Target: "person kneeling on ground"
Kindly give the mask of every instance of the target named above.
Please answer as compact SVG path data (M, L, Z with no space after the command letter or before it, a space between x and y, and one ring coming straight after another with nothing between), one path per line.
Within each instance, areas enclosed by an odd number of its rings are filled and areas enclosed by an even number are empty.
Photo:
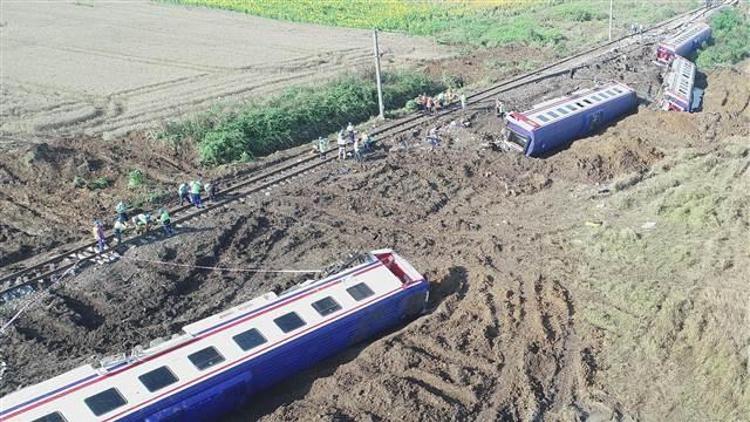
M150 213L140 213L137 217L133 217L133 223L136 229L137 235L142 235L148 233L150 229L151 217Z
M174 232L171 223L171 218L167 210L163 208L160 213L160 222L162 226L165 236L171 236Z

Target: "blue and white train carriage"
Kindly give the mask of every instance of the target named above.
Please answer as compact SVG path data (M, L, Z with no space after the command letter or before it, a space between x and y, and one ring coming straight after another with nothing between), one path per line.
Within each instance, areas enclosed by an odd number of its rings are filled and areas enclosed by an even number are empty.
M656 55L657 62L665 64L669 64L677 56L688 57L696 51L702 44L710 39L711 35L711 27L704 23L698 23L689 27L685 30L677 34L670 37L659 44L657 48Z
M664 78L661 105L662 110L677 111L692 111L694 107L695 103L699 102L699 98L694 98L694 84L696 72L696 66L690 61L680 56L676 56L670 65L668 70Z
M596 88L581 90L570 95L550 100L534 106L531 110L523 112L512 112L505 116L506 136L504 140L506 146L533 157L543 156L566 146L576 139L589 135L622 116L635 110L637 106L637 96L634 90L624 84L613 82Z
M216 315L183 327L183 333L166 340L152 342L148 349L135 349L130 357L112 360L97 369L88 364L39 384L14 392L0 400L0 421L134 421L149 420L190 421L211 420L245 402L249 396L332 355L421 313L428 297L428 283L422 275L400 256L390 249L369 252L364 263L324 279L306 282L280 295L269 293Z

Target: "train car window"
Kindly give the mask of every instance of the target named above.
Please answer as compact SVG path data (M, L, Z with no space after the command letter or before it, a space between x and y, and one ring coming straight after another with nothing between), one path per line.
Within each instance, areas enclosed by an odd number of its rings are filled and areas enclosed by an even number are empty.
M558 112L563 115L566 115L570 113L566 110L567 109L562 108L560 108L556 110Z
M606 99L610 97L611 96L606 93L606 92L603 91L598 94L603 98Z
M266 338L256 329L254 328L234 336L233 335L233 339L237 344L243 351L247 351L258 346L267 342Z
M587 99L583 99L582 102L583 102L590 105L593 104L591 100Z
M577 110L576 106L572 105L573 104L569 104L565 106L571 111L575 111Z
M188 359L192 362L195 367L200 370L203 370L222 362L226 359L218 353L218 351L213 347L208 347L192 354L188 355Z
M548 115L554 119L555 118L559 117L555 112L551 111L549 113L548 111Z
M614 91L610 90L609 91L605 91L612 96L614 96L617 94Z
M322 316L328 315L342 309L341 306L331 297L329 296L313 303L312 302L312 307Z
M49 414L39 418L33 420L32 422L66 422L66 420L62 415L62 414L58 412L54 412L54 413Z
M360 301L364 299L373 295L374 293L366 284L362 283L355 285L346 289L347 291L356 301Z
M115 387L109 389L87 398L83 400L85 403L94 414L95 416L99 416L109 412L126 404L126 401Z
M617 88L613 88L613 89L616 93L621 94L623 91L621 89Z
M274 323L285 333L292 331L305 325L305 323L295 312L291 312L279 317L274 319Z
M542 115L538 115L536 116L540 121L544 122L548 122L549 120L549 119Z
M590 97L597 101L601 101L603 99L601 98L597 95L592 95L592 97Z
M149 392L154 392L178 381L177 377L165 366L161 367L146 373L138 377L142 384L146 387Z

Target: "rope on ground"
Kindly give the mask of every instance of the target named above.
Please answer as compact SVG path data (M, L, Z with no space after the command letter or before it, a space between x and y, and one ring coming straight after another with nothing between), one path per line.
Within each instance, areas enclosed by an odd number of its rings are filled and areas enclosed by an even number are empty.
M210 270L217 271L237 272L258 273L320 273L324 271L320 270L314 270L308 269L304 270L286 269L269 269L246 267L231 267L207 266L184 264L155 260L146 259L122 256L120 259L153 264L178 267Z

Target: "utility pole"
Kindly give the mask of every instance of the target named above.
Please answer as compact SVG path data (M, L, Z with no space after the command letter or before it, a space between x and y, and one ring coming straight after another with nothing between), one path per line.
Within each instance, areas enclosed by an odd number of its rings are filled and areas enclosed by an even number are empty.
M609 19L609 31L608 40L611 41L612 39L612 34L613 14L613 0L610 0Z
M379 107L379 117L382 121L384 118L384 108L382 90L381 74L380 65L380 58L378 40L378 33L377 29L374 29L373 32L374 52L375 56L375 62L376 76L377 88Z

